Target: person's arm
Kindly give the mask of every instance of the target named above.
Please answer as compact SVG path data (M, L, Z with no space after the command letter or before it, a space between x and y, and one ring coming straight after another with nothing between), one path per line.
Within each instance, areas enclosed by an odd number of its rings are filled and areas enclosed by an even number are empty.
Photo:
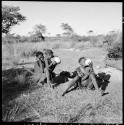
M39 67L37 63L38 62L35 62L34 67L34 72L37 73L39 72Z
M41 73L42 75L43 71L43 67L44 68L42 64L40 63L42 62L35 62L34 67L35 74L36 73Z
M48 66L49 69L53 68L51 67L58 64L54 62L51 62Z
M57 64L58 63L54 63L52 62L49 66L48 64L48 69L49 71L53 71L55 68Z
M82 78L82 81L86 80L89 76L90 74L90 68L86 68L85 71L85 72L84 74L81 70L80 72L80 69L77 69L77 75Z
M87 79L88 78L90 74L86 73L88 74L85 74L81 80L83 81Z
M44 56L45 63L46 67L45 71L47 79L47 82L51 88L51 86L50 81L51 83L50 79L50 75L48 62L47 56Z
M42 62L40 60L39 64L40 62L40 68L39 66L40 70L40 73L43 73L44 72L44 68Z

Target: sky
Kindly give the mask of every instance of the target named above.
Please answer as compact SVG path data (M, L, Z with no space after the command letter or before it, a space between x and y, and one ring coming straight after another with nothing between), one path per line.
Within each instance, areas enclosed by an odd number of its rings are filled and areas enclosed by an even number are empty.
M72 27L75 32L76 33L80 35L87 35L87 34L89 30L93 30L95 34L105 34L113 30L118 30L122 31L122 2L46 2L24 1L2 1L2 6L5 5L19 6L20 7L20 11L19 12L28 19L24 22L22 22L18 25L16 25L11 29L11 33L13 33L21 35L28 35L28 33L33 31L34 26L37 24L41 24L46 26L47 30L47 34L52 35L60 34L64 32L61 27L61 23L67 23Z

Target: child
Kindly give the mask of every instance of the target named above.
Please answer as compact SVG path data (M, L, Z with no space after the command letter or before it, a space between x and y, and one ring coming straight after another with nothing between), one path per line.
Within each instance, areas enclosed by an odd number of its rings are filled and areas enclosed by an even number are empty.
M45 64L44 59L43 53L39 51L36 53L36 61L34 65L34 72L37 73L44 73Z
M54 56L53 51L49 49L45 49L44 52L45 59L47 59L48 63L48 69L50 76L50 78L51 82L54 77L55 77L55 73L53 72L56 66L61 63L61 61L59 57Z
M32 77L35 82L38 82L40 79L40 81L44 81L45 77L46 77L45 72L45 66L44 57L42 52L38 51L36 54L36 61L34 65L34 73L33 77Z
M95 77L93 69L93 65L91 60L89 59L84 58L86 57L81 57L78 62L79 62L80 66L77 68L73 74L74 75L75 75L74 79L71 81L69 86L62 95L63 96L66 94L69 89L73 86L75 86L75 84L78 84L79 87L84 86L88 86L89 83L93 83L93 84L97 90L98 88Z
M81 84L85 85L87 88L90 88L92 84L94 85L95 89L99 90L98 89L98 86L96 80L95 73L93 67L93 63L90 59L83 57L82 56L79 60L79 64L81 65L79 69L82 70L83 68L84 73L86 70L86 73L88 76L86 80L85 81L81 80Z

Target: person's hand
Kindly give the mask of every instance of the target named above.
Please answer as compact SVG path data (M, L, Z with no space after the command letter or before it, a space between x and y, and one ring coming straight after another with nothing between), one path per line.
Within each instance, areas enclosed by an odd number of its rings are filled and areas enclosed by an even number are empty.
M70 72L70 76L73 76L75 74L72 72Z
M48 59L48 57L45 53L44 56L44 60Z
M52 61L52 64L55 65L57 63L54 61Z
M83 77L83 73L78 70L77 69L77 73L79 77Z

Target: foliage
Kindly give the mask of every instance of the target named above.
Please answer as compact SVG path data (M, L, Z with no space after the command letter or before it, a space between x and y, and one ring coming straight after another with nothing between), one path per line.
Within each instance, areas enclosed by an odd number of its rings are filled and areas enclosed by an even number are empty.
M2 42L5 43L11 43L16 42L16 39L13 34L8 33L8 34L3 37L2 38Z
M24 36L16 35L8 33L9 34L6 34L3 38L2 36L2 41L4 44L9 43L16 43L23 42L21 43L26 42L28 41L28 37Z
M116 43L110 48L108 48L108 55L107 53L108 58L119 59L117 58L122 58L122 44L120 43Z
M62 23L61 26L61 28L65 31L64 34L65 35L71 35L75 32L74 31L70 25L66 23Z
M108 41L108 45L111 46L113 44L115 43L113 42L121 42L122 44L122 33L121 32L117 32L116 31L108 33L105 37L105 40Z
M47 29L46 30L46 26L41 24L37 24L36 26L35 24L34 31L39 33L39 32L43 34L45 34Z
M110 59L117 59L122 58L122 33L120 32L111 32L111 34L109 34L104 38L107 38L108 41L109 39L108 43L108 47L107 48L108 52L107 57Z
M5 33L6 34L10 31L11 27L17 24L20 24L18 23L26 20L26 17L20 14L18 11L20 11L20 8L19 7L9 6L4 5L3 7L2 5L2 33Z
M38 24L34 26L34 30L32 34L30 35L33 39L32 38L32 42L37 42L43 40L44 42L45 38L43 35L44 34L45 34L47 30L45 25L39 24Z

